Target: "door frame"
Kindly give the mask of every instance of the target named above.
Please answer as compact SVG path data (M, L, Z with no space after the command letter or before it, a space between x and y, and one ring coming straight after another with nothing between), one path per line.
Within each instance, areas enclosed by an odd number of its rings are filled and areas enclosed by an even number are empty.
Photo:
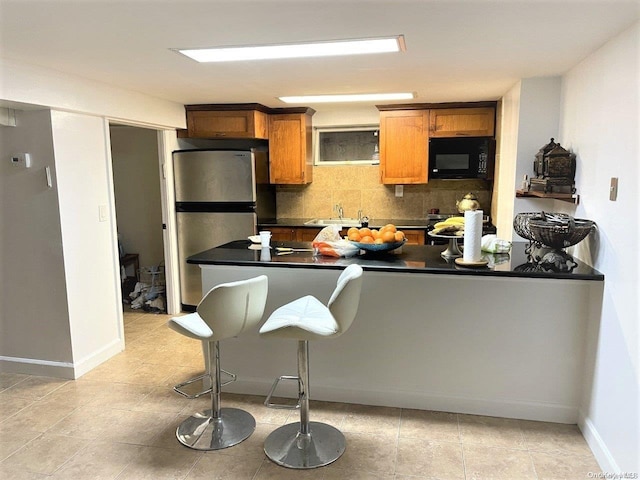
M107 118L106 130L108 135L108 142L110 147L111 142L109 126L113 124L124 125L156 131L158 155L158 178L160 182L160 195L163 229L163 249L165 269L165 276L166 314L177 314L181 312L180 293L175 215L175 198L173 186L173 171L172 152L178 148L176 129L169 129L153 125L124 121L119 119ZM115 213L115 194L113 174L113 160L111 154L111 147L107 151L110 172L109 180L111 192L110 207L117 226L117 219ZM115 257L118 261L114 268L118 273L116 278L120 280L120 271L117 235L113 243ZM116 288L120 292L120 284Z

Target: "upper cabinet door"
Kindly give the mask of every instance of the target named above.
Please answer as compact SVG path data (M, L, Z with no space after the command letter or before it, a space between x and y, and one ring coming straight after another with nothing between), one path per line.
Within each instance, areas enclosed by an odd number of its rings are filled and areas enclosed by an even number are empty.
M291 114L270 114L269 119L269 146L270 182L274 184L304 184L312 182L312 129L311 114L303 114L293 113Z
M483 136L494 136L495 114L495 108L486 108L464 108L442 109L432 109L430 112L430 118L429 137Z
M268 139L268 124L267 115L262 112L254 110L226 111L200 110L187 111L187 124L188 136L192 138L241 138L264 139Z
M427 183L428 161L428 132L429 110L393 110L393 111L380 111L380 176L382 184L412 184Z

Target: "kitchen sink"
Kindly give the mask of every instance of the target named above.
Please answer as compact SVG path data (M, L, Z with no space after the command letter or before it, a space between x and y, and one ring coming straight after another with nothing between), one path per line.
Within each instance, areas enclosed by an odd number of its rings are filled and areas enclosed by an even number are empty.
M328 219L313 219L308 221L303 224L308 225L316 225L320 226L333 225L340 225L349 227L354 226L360 227L362 222L355 218L330 218Z

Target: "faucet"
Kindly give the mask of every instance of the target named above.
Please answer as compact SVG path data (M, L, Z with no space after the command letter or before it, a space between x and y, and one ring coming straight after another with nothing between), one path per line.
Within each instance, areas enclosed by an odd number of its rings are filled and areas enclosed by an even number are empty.
M363 217L363 213L362 209L359 209L357 213L357 216L358 222L361 222Z
M336 212L340 220L343 218L343 208L340 203L339 203L335 205L334 209Z

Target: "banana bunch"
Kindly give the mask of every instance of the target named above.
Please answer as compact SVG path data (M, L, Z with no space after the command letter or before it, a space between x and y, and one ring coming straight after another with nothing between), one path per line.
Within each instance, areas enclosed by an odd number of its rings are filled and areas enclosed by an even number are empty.
M464 236L464 229L465 221L464 217L457 216L459 217L452 217L448 218L444 221L439 222L434 225L434 229L431 233L434 235L451 235Z

